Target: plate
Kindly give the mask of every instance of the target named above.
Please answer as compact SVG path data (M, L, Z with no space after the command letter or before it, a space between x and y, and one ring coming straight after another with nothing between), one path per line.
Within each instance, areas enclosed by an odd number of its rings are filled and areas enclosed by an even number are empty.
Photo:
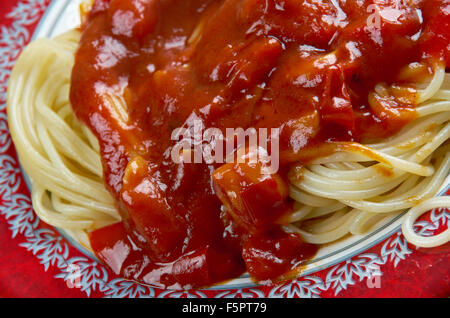
M31 256L40 263L32 268L32 272L52 273L45 281L49 286L53 280L59 281L58 288L48 292L58 295L108 297L291 297L388 296L387 285L395 290L424 276L414 288L402 288L391 296L407 295L412 296L415 289L420 296L449 296L450 290L448 283L440 288L430 288L429 295L425 293L430 282L439 283L435 277L450 279L448 264L450 253L450 245L430 250L417 249L406 242L400 231L401 215L387 220L380 228L367 235L353 236L322 248L313 260L307 264L300 277L283 285L269 286L254 285L247 275L208 289L191 291L174 291L162 290L119 278L98 262L94 255L71 239L63 230L50 227L37 219L32 210L26 175L20 168L7 127L6 110L6 94L7 80L12 66L22 48L31 40L43 37L53 37L79 25L78 6L80 1L60 0L49 1L11 0L0 11L1 36L0 45L2 52L0 59L1 102L0 111L0 215L0 242L10 245L11 252L1 264L11 264L11 256L19 257L26 251L26 261ZM450 219L450 212L445 209L435 209L416 225L422 235L431 235L447 227ZM13 284L19 283L4 273L8 266L0 265L0 286L6 284L14 290ZM439 194L445 195L450 193L448 177ZM406 275L406 281L398 281L399 274ZM411 279L409 274L411 270L415 271L415 278ZM33 280L27 282L33 291ZM410 269L411 262L416 265ZM437 265L444 261L443 266Z

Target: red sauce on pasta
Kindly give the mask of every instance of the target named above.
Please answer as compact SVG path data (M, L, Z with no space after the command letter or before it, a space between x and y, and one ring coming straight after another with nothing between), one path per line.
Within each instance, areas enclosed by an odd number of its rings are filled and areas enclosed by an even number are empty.
M390 136L416 117L414 109L416 94L401 71L410 63L421 62L420 76L429 76L435 63L449 64L449 24L450 4L443 0L381 1L275 0L96 0L82 27L82 37L73 68L70 99L76 116L90 128L99 140L106 185L114 197L124 221L90 233L91 245L98 257L123 277L164 287L202 287L236 277L247 270L258 281L273 281L285 276L316 254L317 246L305 243L299 235L283 231L280 220L293 210L287 191L286 173L292 164L309 160L318 154L313 149L339 141L361 142ZM280 173L261 174L261 166L242 163L217 164L174 162L169 155L176 142L171 137L173 130L184 125L191 116L201 120L206 128L280 128ZM391 84L398 84L399 90L392 90ZM375 91L377 83L385 84Z

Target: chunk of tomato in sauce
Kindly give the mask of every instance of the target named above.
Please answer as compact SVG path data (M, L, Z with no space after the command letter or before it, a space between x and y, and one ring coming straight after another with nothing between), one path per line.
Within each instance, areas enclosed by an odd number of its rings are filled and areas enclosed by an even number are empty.
M237 95L244 90L252 88L256 85L262 83L276 66L279 58L283 51L283 44L277 39L273 37L265 37L260 39L255 40L249 44L245 43L238 43L233 46L220 43L222 45L214 48L211 43L201 43L198 45L203 45L204 49L217 50L219 54L210 55L205 57L204 55L196 55L194 61L195 65L199 70L198 75L206 82L220 82L225 83L232 96Z
M328 123L335 123L349 130L353 130L355 127L355 123L352 105L348 91L344 79L343 71L337 66L332 66L327 70L327 74L325 78L324 90L321 108L321 116L323 120Z
M167 186L163 181L154 164L151 163L141 157L138 156L129 162L125 172L121 194L121 201L125 208L128 214L125 220L128 224L135 227L145 240L146 248L150 250L155 260L164 262L171 261L179 255L186 236L186 226L183 221L173 210L168 203L166 194Z
M239 22L241 23L248 29L247 34L268 35L274 36L281 39L287 43L294 41L300 41L306 43L314 44L318 46L326 45L332 39L333 35L339 28L339 23L341 18L335 5L330 1L300 0L286 0L282 1L264 0L243 0L238 3L237 10ZM335 23L328 23L329 19L335 21Z
M242 53L238 55L228 71L230 79L228 85L232 91L237 92L253 87L256 84L262 83L277 64L277 61L283 50L283 46L281 42L275 38L268 37L253 41Z
M123 222L119 222L114 224L98 229L89 233L89 237L91 246L96 255L100 260L111 268L115 274L120 275L125 278L139 280L140 275L143 271L147 270L150 263L150 255L144 250L139 248L132 236L127 230Z
M125 261L128 257L130 253L131 247L127 238L127 233L122 221L96 230L90 233L89 236L91 247L99 258L104 262L117 274L121 273Z
M287 274L300 266L303 261L310 259L315 255L318 249L317 245L305 243L299 235L295 233L288 233L279 228L273 230L265 233L262 235L252 235L244 242L243 246L242 255L248 271L252 277L259 281L282 279L282 275Z
M421 38L421 46L428 56L433 57L437 56L442 58L448 68L450 65L450 12L448 0L429 0L429 4L422 9L423 18L430 21L423 33L423 38Z
M249 233L255 233L262 232L277 226L276 221L289 212L291 208L287 202L288 190L287 186L281 177L277 173L269 174L262 174L262 164L240 163L228 163L217 169L213 174L213 178L214 188L218 196L235 222Z

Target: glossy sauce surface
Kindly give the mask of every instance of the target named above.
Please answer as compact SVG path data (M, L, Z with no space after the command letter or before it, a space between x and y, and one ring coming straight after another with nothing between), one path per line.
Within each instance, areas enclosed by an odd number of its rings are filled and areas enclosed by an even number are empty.
M106 185L116 200L123 222L90 233L91 244L96 254L119 275L163 287L184 288L205 286L238 276L247 269L255 280L276 280L312 257L318 247L304 242L297 234L283 232L279 219L292 211L287 194L286 173L292 164L309 160L317 147L337 141L363 141L383 138L393 134L415 118L415 91L399 73L409 63L422 62L418 72L428 78L435 63L449 64L448 42L450 5L445 0L398 1L253 0L96 0L82 27L83 32L72 75L71 102L77 117L90 128L99 140ZM280 174L262 175L258 165L176 163L169 157L175 143L171 136L174 129L188 125L191 118L200 119L206 128L280 128ZM400 93L373 93L377 83L401 85ZM375 12L367 8L375 3L381 20L377 27L367 27ZM124 104L124 109L117 109L113 104Z

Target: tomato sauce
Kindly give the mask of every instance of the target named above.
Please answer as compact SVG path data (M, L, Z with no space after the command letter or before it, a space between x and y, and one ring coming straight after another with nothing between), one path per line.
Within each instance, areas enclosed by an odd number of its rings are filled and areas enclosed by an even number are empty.
M90 233L91 245L98 257L116 273L127 278L163 287L190 288L205 286L236 277L248 270L255 280L273 281L294 270L317 252L317 246L305 243L299 235L283 231L279 223L280 218L293 210L287 195L286 173L292 164L306 161L318 146L347 141L362 142L391 136L416 117L415 104L416 93L399 74L410 63L418 62L425 66L424 76L428 78L437 62L449 66L449 24L450 4L445 0L382 1L280 0L96 0L82 25L82 36L72 72L70 99L77 118L89 127L99 140L106 186L114 197L124 221ZM280 128L281 173L263 176L260 165L174 162L169 155L176 142L171 137L173 130L184 125L193 114L201 120L206 128ZM391 84L403 85L407 93L399 97L388 90ZM374 93L377 83L383 83L387 94Z

